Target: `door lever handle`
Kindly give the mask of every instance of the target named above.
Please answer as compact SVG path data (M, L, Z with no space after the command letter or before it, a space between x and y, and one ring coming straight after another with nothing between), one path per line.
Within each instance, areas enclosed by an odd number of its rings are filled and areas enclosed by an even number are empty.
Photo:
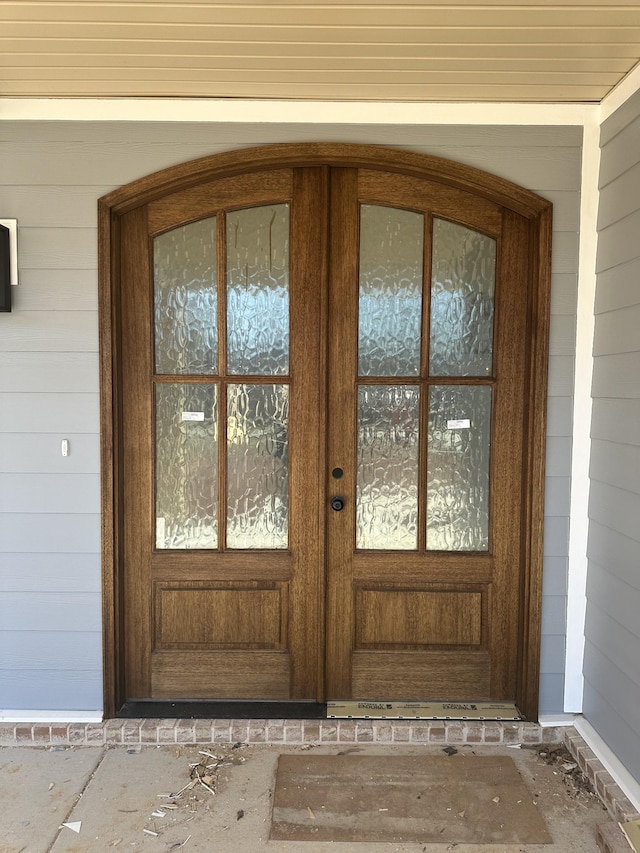
M341 511L344 507L344 503L345 503L343 498L339 496L334 496L331 500L330 504L332 509L337 512Z

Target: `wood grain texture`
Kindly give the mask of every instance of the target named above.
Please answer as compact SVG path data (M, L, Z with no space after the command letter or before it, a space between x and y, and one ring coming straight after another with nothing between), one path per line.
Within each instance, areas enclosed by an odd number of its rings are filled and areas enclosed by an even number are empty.
M201 585L156 584L155 605L155 647L159 649L272 648L283 648L286 643L286 587L280 586L272 589L256 587L243 588L238 585L226 588Z
M462 656L456 651L367 651L359 650L353 652L353 698L364 700L375 698L388 700L417 699L422 696L427 684L430 700L458 701L508 698L495 695L491 679L491 667L489 654L485 651L468 651Z
M261 699L284 700L290 698L290 658L286 651L195 651L154 651L151 663L152 677L151 694L154 699L182 699L186 695L194 699Z
M381 648L393 646L398 648L459 645L478 646L482 638L482 591L455 590L425 591L417 589L397 590L388 588L380 590L370 589L358 589L356 593L355 610L355 648L360 649L370 646Z
M319 165L381 169L389 169L409 175L436 180L449 186L470 191L495 203L507 206L525 215L535 215L550 204L521 186L464 164L402 150L371 146L311 143L304 145L281 145L262 146L224 153L179 165L138 180L103 197L102 203L118 214L137 206L148 203L172 192L228 175L279 168L292 168Z
M137 571L123 571L127 601L149 601L151 582L205 585L210 570L214 579L289 581L286 634L290 652L269 698L347 698L366 684L375 658L395 697L421 696L448 673L450 698L516 698L535 717L540 649L529 651L530 638L539 642L544 423L539 407L547 392L537 374L546 373L549 264L550 204L536 195L466 167L402 151L320 144L307 146L273 146L206 158L145 179L105 197L101 208L114 224L123 220L122 287L117 274L111 279L122 304L122 333L115 339L125 388L115 406L123 407L123 468L129 480L122 517L138 521L122 528L127 564ZM276 201L290 199L292 212L291 525L290 554L281 553L259 569L256 557L230 553L151 555L152 528L151 301L148 239L156 231L234 206ZM494 529L488 554L457 555L440 560L436 554L410 554L392 581L388 558L354 554L357 324L358 202L422 209L427 217L440 214L491 234L500 241L494 378L463 380L495 386L491 514ZM171 594L152 617L146 604L127 616L127 696L179 696L179 655L184 653L185 688L191 698L232 696L237 680L222 663L223 683L212 684L196 672L208 659L175 647L197 643L261 643L281 618L268 604L250 636L239 627L240 604L225 599L219 633L207 635L205 614L219 593L208 592L197 605L188 606L186 596ZM436 634L414 626L438 622L440 645L483 646L481 655L447 651L446 666L398 651L393 666L390 657L365 658L354 650L354 629L361 644L434 645ZM430 598L399 592L397 581L416 583L421 572L423 583L449 583L448 590L431 587ZM381 583L365 602L353 596L356 576L359 583ZM326 514L328 498L338 491L346 498L346 511ZM329 478L325 497L320 487L328 471L337 466L345 471L339 483ZM326 428L329 443L324 463L325 375L329 377ZM326 623L326 693L322 685L322 641ZM173 649L170 659L154 645L168 636ZM327 538L326 587L322 573L325 523ZM325 304L325 258L329 244L328 300ZM534 546L530 556L522 559L523 543ZM478 582L487 584L487 596L478 596ZM427 363L419 382L428 388ZM331 193L327 193L327 170L331 170ZM327 623L320 618L326 596ZM194 612L193 625L179 633ZM329 347L326 374L323 346ZM382 604L398 598L396 609Z

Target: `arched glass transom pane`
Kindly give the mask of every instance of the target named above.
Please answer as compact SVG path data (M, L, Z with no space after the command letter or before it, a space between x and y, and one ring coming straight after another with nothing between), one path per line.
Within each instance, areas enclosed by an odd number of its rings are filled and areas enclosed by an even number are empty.
M217 369L218 322L217 315L217 281L216 216L172 230L155 238L153 243L154 263L155 345L156 374L190 374L215 373Z
M362 205L360 211L359 329L358 366L359 376L417 376L420 370L424 218L422 214L396 208L373 205Z
M468 228L436 217L433 224L430 341L430 373L434 376L487 376L492 372L494 299L496 268L496 243L494 239Z
M288 373L289 365L289 204L280 204L239 210L227 214L227 362L228 372L235 375L280 375Z

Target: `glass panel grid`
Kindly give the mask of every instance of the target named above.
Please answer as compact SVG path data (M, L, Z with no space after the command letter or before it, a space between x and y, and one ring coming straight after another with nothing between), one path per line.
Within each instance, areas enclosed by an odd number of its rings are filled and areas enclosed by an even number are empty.
M489 486L492 388L488 386L443 385L430 387L429 395L428 458L427 485L427 549L447 551L487 551L489 524Z
M288 425L289 389L287 385L238 384L227 386L227 520L226 533L227 547L231 549L286 549L288 545Z
M289 373L289 208L286 203L239 210L228 214L226 227L227 277L227 371L233 375L281 375Z
M418 470L420 389L415 386L378 385L374 386L361 385L358 390L358 431L356 521L356 547L360 549L413 550L417 549L418 511Z
M218 390L215 384L163 384L156 385L156 549L213 549L218 547L218 458L217 436Z
M217 253L216 216L172 230L153 239L154 268L155 352L156 372L162 374L198 374L215 373L217 369L218 326L217 317Z
M420 357L424 229L424 215L415 212L377 205L362 205L360 209L359 316L358 369L360 376L418 376L420 371Z
M496 240L466 227L435 217L433 224L431 300L430 309L430 372L432 376L488 376L492 372L494 299L496 268Z

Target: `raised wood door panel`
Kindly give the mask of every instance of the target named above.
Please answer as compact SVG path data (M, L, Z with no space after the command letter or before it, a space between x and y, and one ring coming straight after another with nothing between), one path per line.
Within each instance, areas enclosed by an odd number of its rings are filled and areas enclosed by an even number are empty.
M123 217L122 296L123 336L122 360L123 434L125 487L123 501L126 693L129 698L176 699L284 699L317 700L322 679L320 652L308 637L322 637L322 604L320 568L323 551L320 475L322 430L318 425L324 383L322 351L325 223L316 210L325 194L325 171L318 168L222 179L169 196L128 213ZM227 363L225 317L225 219L233 211L278 204L289 204L290 348L288 369L279 375L250 375ZM225 401L246 382L259 387L277 383L288 391L288 539L278 548L231 547L225 540L228 451L224 448L227 422ZM156 538L156 428L154 400L171 387L216 389L219 406L210 434L217 433L217 541L212 548L159 547ZM163 365L154 362L153 240L159 235L198 221L212 221L215 216L216 244L206 250L217 254L217 302L220 325L216 366L202 372L165 373Z
M116 706L126 699L211 699L321 701L328 699L515 699L531 717L536 713L539 644L545 381L548 313L548 205L528 192L462 166L411 154L362 147L316 145L266 148L206 159L153 176L112 195L102 217L104 275L110 286L103 300L103 387L107 440L104 446L106 680ZM289 213L289 365L276 374L235 368L226 355L226 222L243 210L287 204ZM285 387L288 398L288 538L273 548L227 537L227 488L235 462L225 444L237 385ZM204 368L168 371L154 339L154 241L183 228L214 228L220 331ZM218 409L207 428L217 443L217 539L183 548L164 534L165 517L158 508L170 491L155 488L164 468L156 456L156 410L178 384L185 399L213 393ZM492 243L495 285L490 366L440 369L430 327L438 320L430 295L434 240L458 229ZM415 268L409 289L416 306L398 335L411 344L413 362L383 355L380 369L361 367L359 336L376 336L376 320L364 328L360 301L361 251L368 218L393 210L411 224L402 240ZM401 401L381 416L405 443L375 482L384 489L409 469L410 508L391 494L385 512L408 517L399 539L364 513L373 536L361 534L366 476L360 483L361 441L384 395ZM482 474L472 486L479 529L453 544L435 528L464 463L460 448L474 443L449 440L455 430L476 430L475 417L486 435ZM202 421L204 406L185 405L189 417ZM342 497L344 508L332 509L331 497ZM464 391L465 412L457 411Z
M522 476L528 408L526 381L529 300L527 278L529 246L525 219L465 192L409 177L366 170L347 169L334 173L331 186L332 211L332 255L330 279L328 449L328 468L340 467L345 473L338 482L329 477L328 488L345 496L345 510L328 516L327 605L327 691L329 698L388 699L515 699L517 690L524 495ZM410 375L401 369L396 375L386 367L377 375L360 375L358 353L358 298L360 214L363 204L419 212L424 218L423 293L420 328L420 363ZM489 481L488 540L485 551L436 550L427 543L427 473L431 456L428 407L430 390L444 387L485 388L492 397ZM439 217L487 235L496 241L496 286L492 369L486 376L432 374L429 362L430 290L433 223ZM358 546L358 388L407 387L419 401L417 450L415 454L417 531L414 546L400 550L377 543L374 550Z

